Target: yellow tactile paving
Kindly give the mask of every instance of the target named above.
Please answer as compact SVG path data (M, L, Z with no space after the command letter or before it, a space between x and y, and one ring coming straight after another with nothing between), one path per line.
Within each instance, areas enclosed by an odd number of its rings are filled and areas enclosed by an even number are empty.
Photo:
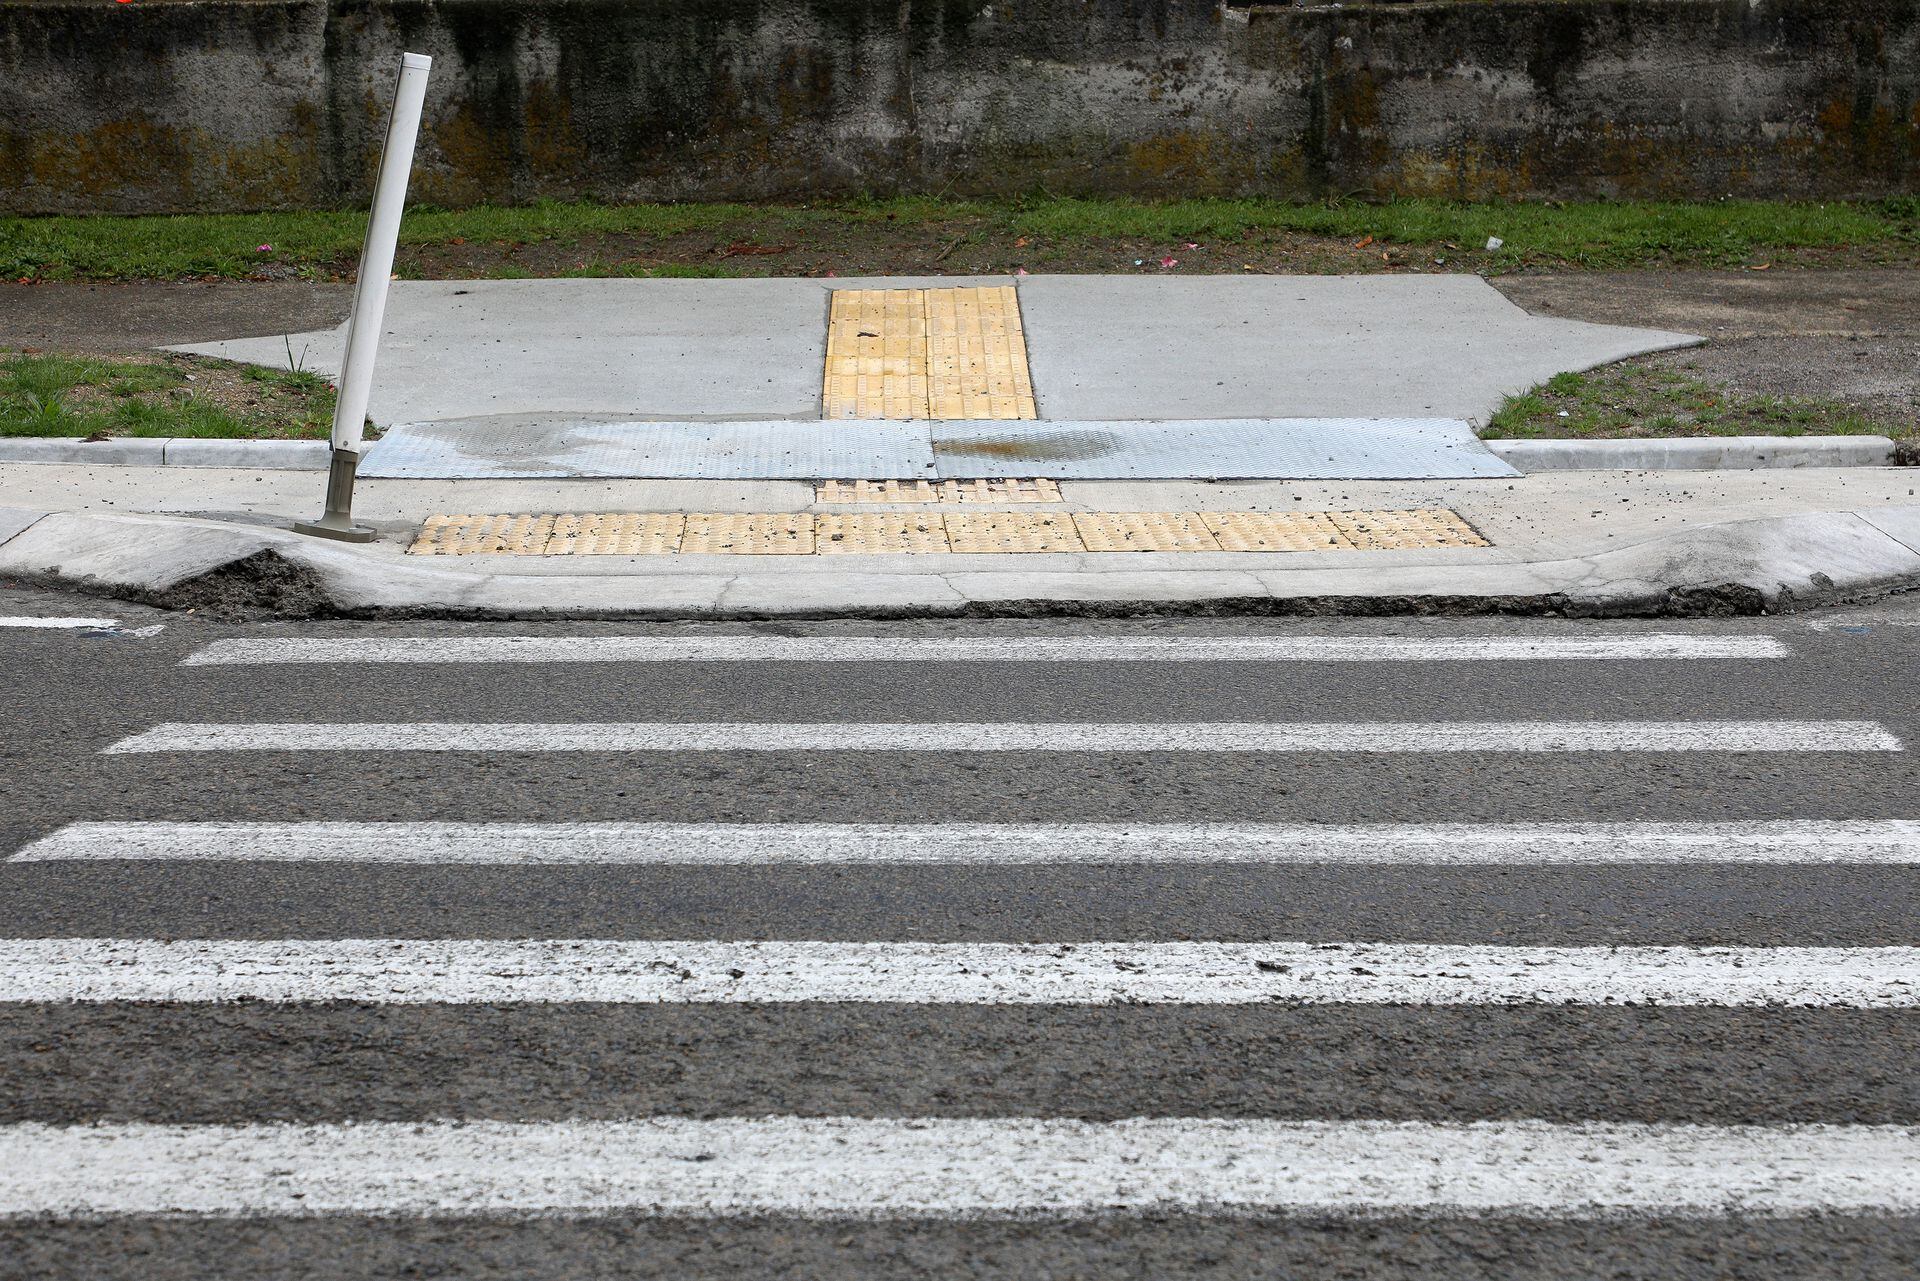
M1431 508L1400 511L1327 512L1327 517L1358 550L1398 550L1444 547L1482 547L1490 545L1456 513L1448 509Z
M943 518L953 553L1077 552L1086 550L1067 513L979 511L966 513L946 513Z
M551 536L540 555L631 555L672 553L679 549L687 517L676 513L604 513L600 514L566 514L555 519Z
M828 418L925 418L927 405L926 312L923 289L837 290L831 294L822 412Z
M430 517L410 551L416 555L540 554L546 546L556 518L550 514L526 514L522 515L438 515Z
M815 502L827 504L931 503L937 501L938 492L935 482L924 480L827 480L816 483Z
M1058 485L1052 479L991 479L928 481L924 480L830 480L817 482L814 501L823 504L891 504L914 503L974 504L1057 503L1063 501Z
M1325 513L1221 512L1207 512L1200 515L1206 526L1215 536L1223 551L1245 552L1354 551L1355 547Z
M941 513L902 513L823 514L816 517L814 551L818 554L936 553L951 550Z
M1055 503L1063 501L1057 483L1050 478L1030 479L992 479L940 481L940 501L963 504L1002 503Z
M936 419L1031 419L1037 417L1016 290L1010 286L926 290L929 416Z
M885 418L902 419L1031 419L1037 417L1016 290L1010 286L979 288L871 290L836 290L831 293L822 399L822 416L833 419Z
M810 554L815 550L814 519L811 515L786 513L762 514L697 513L688 515L679 550L683 553L722 553L760 555L781 554Z
M590 513L431 516L408 551L417 555L643 555L699 553L778 555L883 553L1228 552L1368 551L1490 546L1457 512L1439 508L1393 511L1307 512L1106 512L976 510L825 513Z
M1072 515L1073 524L1086 549L1091 552L1198 551L1219 551L1221 547L1196 513L1131 513L1077 512Z

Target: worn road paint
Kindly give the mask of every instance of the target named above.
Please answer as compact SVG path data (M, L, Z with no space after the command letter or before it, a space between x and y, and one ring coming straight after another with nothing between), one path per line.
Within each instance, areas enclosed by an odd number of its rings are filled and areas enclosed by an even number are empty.
M1775 637L1650 634L1576 637L1219 637L939 638L723 636L676 638L624 636L463 636L400 638L248 638L212 642L182 660L185 665L241 665L306 663L609 662L1375 662L1708 659L1762 659L1791 657L1791 649Z
M219 1125L106 1124L64 1127L30 1123L0 1127L0 1216L203 1215L304 1218L327 1215L590 1214L620 1210L657 1216L722 1217L767 1214L885 1218L1106 1215L1160 1211L1499 1214L1561 1219L1618 1214L1701 1216L1920 1211L1920 1129L1859 1125L1712 1126L1511 1121L1462 1124L1142 1118L1103 1123L1041 1118L774 1117L548 1122L453 1121Z
M28 938L0 940L0 1002L91 1002L359 1001L380 1004L562 1003L705 1004L828 1002L986 1005L1233 1004L1622 1004L1890 1009L1920 1006L1920 947L1576 947L1274 942L950 943L897 942L406 939L196 939Z
M0 618L0 628L42 629L61 630L109 629L118 628L118 620L109 618L9 616Z
M1362 753L1551 752L1890 752L1902 750L1901 740L1875 722L1848 721L1520 722L1142 723L505 723L164 723L101 749L108 754L183 751L447 751L523 752L694 751L1167 752L1330 752Z
M1430 824L1340 826L1304 824L859 824L332 822L91 822L71 824L20 849L10 861L227 861L537 866L594 864L715 865L924 864L977 865L1128 864L1138 863L1515 865L1584 864L1920 864L1920 819L1767 822Z

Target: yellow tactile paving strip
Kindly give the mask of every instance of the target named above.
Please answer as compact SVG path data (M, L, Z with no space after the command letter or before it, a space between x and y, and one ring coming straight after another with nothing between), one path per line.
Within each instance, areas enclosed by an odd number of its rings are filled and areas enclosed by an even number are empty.
M832 290L821 401L823 417L834 419L1035 419L1037 414L1016 290L1010 286L933 289Z
M1086 550L1068 513L1051 513L980 511L965 513L950 513L943 516L953 552L959 553L1005 553L1078 552Z
M836 513L586 513L431 516L408 551L417 555L642 555L688 553L771 555L913 553L1165 552L1353 552L1490 546L1487 540L1451 509L1430 508L1395 511L1293 512L1212 511L1208 512L927 511Z
M815 549L817 554L906 553L945 552L951 550L947 531L940 513L877 513L843 514L821 514L816 518Z
M1057 483L1050 479L1027 479L919 480L827 480L816 484L815 501L824 504L881 504L926 503L964 504L1057 503L1063 501Z
M765 555L810 554L815 550L815 524L813 516L803 513L776 513L772 514L688 514L679 552Z

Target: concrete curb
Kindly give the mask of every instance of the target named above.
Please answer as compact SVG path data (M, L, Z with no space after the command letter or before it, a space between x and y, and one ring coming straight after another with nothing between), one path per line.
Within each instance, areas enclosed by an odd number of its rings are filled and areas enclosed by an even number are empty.
M1556 470L1689 470L1883 466L1920 461L1920 452L1884 436L1819 436L1785 437L1748 436L1709 438L1569 440L1494 440L1483 442L1491 453L1523 473ZM0 438L0 463L114 464L322 471L328 464L329 442L308 440L237 440L190 438L117 438L93 443L79 438Z
M280 530L180 518L86 513L3 513L19 531L0 544L0 574L218 616L664 619L1108 615L1187 613L1268 615L1528 613L1602 617L1699 616L1760 613L1854 599L1920 585L1920 504L1867 511L1821 512L1700 527L1587 558L1520 563L1360 564L1289 570L1278 555L1273 568L1168 570L1088 569L894 573L765 571L582 576L488 574L308 539Z
M81 438L14 438L0 438L0 463L14 462L246 468L277 470L324 469L328 463L330 443L323 440L265 440L185 438L116 438L92 442Z
M1889 437L1860 435L1783 437L1753 436L1697 438L1565 440L1485 440L1488 450L1522 472L1554 470L1683 470L1887 466L1902 461L1900 446Z

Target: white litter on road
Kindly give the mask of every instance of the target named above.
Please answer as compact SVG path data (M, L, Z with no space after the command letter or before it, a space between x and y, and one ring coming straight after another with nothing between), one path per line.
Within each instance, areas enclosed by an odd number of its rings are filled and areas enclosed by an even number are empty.
M1184 1004L1622 1004L1900 1008L1920 1007L1920 947L1578 947L1268 942L983 943L537 939L200 939L30 938L0 940L0 1002L225 1001L417 1003L778 1003L817 1002L998 1005Z
M1068 662L1165 661L1200 662L1650 660L1654 659L1758 659L1791 657L1791 648L1773 637L1649 634L1575 637L1211 637L941 638L720 636L681 638L618 636L461 636L406 638L272 638L223 640L206 645L183 660L183 665L237 665L310 663L843 662Z
M0 1216L198 1215L307 1218L330 1215L452 1216L490 1214L582 1215L616 1211L676 1217L787 1216L881 1218L1107 1215L1158 1211L1420 1213L1576 1218L1623 1214L1703 1216L1920 1211L1920 1129L1854 1125L1721 1126L1499 1122L1465 1124L1145 1118L1102 1123L1036 1118L775 1117L546 1122L457 1121L215 1125L107 1124L65 1127L31 1123L0 1127Z
M460 723L166 723L108 745L104 753L198 751L474 751L506 753L557 751L908 751L975 752L1009 751L1092 752L1341 752L1350 753L1489 752L1889 752L1902 750L1901 740L1873 721L1639 721L1521 722L1143 723Z
M1920 864L1920 819L1667 823L1465 823L1342 825L1205 823L1199 824L861 824L338 822L89 822L70 824L21 848L10 861L203 861L501 865L1129 864L1133 863L1525 865L1570 864Z

